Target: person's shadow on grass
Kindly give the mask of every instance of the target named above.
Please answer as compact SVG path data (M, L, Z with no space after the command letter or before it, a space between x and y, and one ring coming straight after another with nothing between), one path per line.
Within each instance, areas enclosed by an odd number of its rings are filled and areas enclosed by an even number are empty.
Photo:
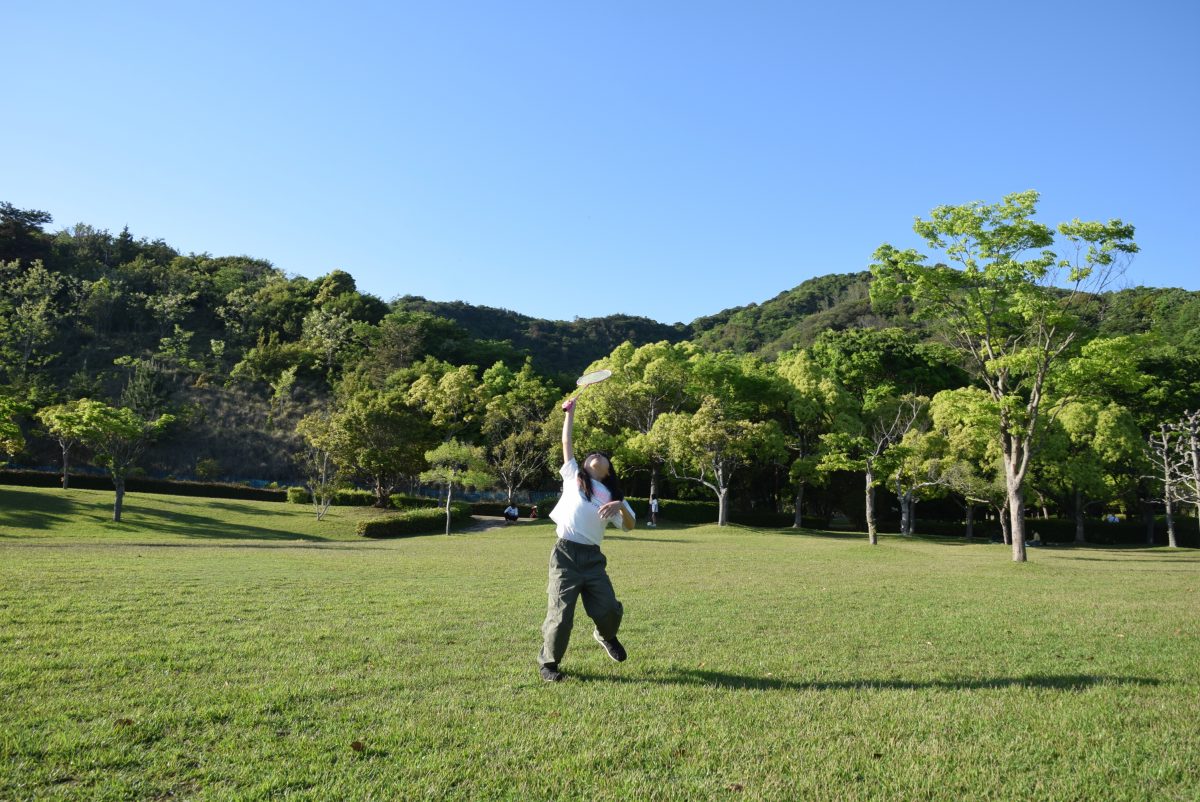
M1034 675L1019 677L968 678L937 680L867 679L819 681L795 680L765 676L751 676L699 669L679 669L670 673L636 676L617 674L592 674L571 671L570 676L584 682L645 683L668 685L698 685L722 689L743 690L819 691L838 690L971 690L1017 688L1042 688L1075 691L1101 685L1126 685L1153 686L1161 684L1160 680L1152 678L1097 675Z

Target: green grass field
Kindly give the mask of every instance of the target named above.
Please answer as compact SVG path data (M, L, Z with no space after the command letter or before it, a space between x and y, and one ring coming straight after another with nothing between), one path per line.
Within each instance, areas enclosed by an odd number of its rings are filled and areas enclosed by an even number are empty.
M130 494L124 524L108 523L112 493L0 488L0 799L929 799L1196 800L1200 790L1200 552L1158 549L1038 549L1024 566L1010 563L1006 546L886 537L873 549L859 536L707 527L642 529L606 542L611 577L627 610L622 635L631 659L619 665L604 657L580 608L562 685L541 683L535 668L552 530L545 522L464 535L363 542L352 534L355 521L372 510L335 508L322 524L304 507Z

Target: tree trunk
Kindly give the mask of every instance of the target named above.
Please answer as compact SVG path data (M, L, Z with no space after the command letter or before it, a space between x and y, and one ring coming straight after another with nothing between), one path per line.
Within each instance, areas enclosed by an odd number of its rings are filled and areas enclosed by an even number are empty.
M63 463L63 467L62 486L64 490L69 488L69 457L70 445L66 443L62 443Z
M718 489L719 514L718 517L718 526L726 526L728 523L728 515L729 489L727 487Z
M1011 536L1010 525L1011 521L1008 509L1008 504L1006 501L1001 507L998 514L998 518L1000 523L1003 544L1007 545L1011 545Z
M1007 511L1010 520L1012 561L1023 562L1027 560L1026 545L1026 532L1024 510L1024 473L1027 444L1019 437L1007 433L1002 436L1003 464L1005 474Z
M1009 514L1011 523L1011 536L1012 560L1018 562L1027 562L1023 494L1023 489L1018 485L1014 488L1010 488L1008 495Z
M908 501L909 493L897 489L897 496L900 508L901 519L900 524L900 532L902 536L906 536L910 533L909 528L910 524L909 519L910 509L908 505Z
M793 528L801 528L803 524L802 521L802 506L804 494L805 483L802 482L797 485L795 496L795 508Z
M115 499L113 515L113 521L119 523L121 519L122 508L125 491L125 481L123 476L114 476Z
M658 496L658 488L659 466L658 461L652 461L651 465L650 482L650 488L649 492L651 497Z
M1200 436L1197 429L1196 421L1197 413L1193 413L1189 416L1188 425L1190 454L1192 465L1192 488L1198 523L1200 525Z
M973 526L974 528L974 504L968 501L966 507L966 534L965 536L967 540L972 540L974 535Z
M387 509L390 505L390 492L392 487L386 486L380 477L376 477L374 481L374 490L376 498L374 507L381 509Z
M1169 492L1165 494L1165 513L1168 537L1168 546L1172 548L1177 547L1177 543L1174 516L1173 501Z
M1075 544L1086 544L1084 526L1083 503L1082 493L1077 487L1074 491L1074 508L1075 530Z
M911 536L915 535L915 526L916 522L915 511L917 500L910 492L909 503L909 529L908 534Z
M865 512L868 531L869 543L872 545L877 545L878 541L875 516L875 489L872 470L867 469L865 474L866 478L865 495Z
M450 506L452 491L452 486L448 484L447 486L446 509L446 526L445 533L448 537L450 535L451 521L451 506Z

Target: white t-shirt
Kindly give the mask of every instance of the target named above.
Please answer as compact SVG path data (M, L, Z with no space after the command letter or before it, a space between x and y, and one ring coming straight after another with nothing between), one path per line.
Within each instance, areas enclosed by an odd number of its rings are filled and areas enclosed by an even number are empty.
M598 508L611 500L611 493L601 481L592 480L593 494L590 502L578 487L577 478L580 469L576 460L572 459L559 469L564 481L561 497L549 516L557 525L558 537L582 544L600 546L605 529L608 524L620 525L623 530L628 531L624 526L624 520L620 515L609 520L601 519ZM625 509L631 518L635 517L632 508L624 501Z

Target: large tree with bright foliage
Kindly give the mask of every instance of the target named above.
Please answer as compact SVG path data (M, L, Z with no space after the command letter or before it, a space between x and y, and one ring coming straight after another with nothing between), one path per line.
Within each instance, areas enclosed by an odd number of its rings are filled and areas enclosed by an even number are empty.
M913 229L944 261L929 262L926 255L884 244L874 253L872 299L878 306L890 306L904 299L912 304L915 316L944 335L999 406L999 431L1011 522L1013 561L1025 561L1025 487L1041 415L1045 415L1045 388L1050 373L1081 334L1084 313L1091 311L1097 295L1136 250L1133 226L1115 219L1106 223L1075 220L1058 225L1058 247L1054 229L1035 220L1038 192L1030 191L1007 195L997 205L979 202L934 208L928 220L918 218Z

